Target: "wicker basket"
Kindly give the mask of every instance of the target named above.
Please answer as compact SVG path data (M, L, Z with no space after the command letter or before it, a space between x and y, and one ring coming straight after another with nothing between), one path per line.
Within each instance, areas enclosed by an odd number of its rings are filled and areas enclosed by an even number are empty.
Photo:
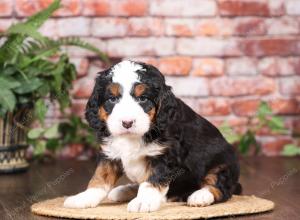
M31 121L31 110L22 110L14 115L10 113L6 114L4 118L0 118L0 173L10 173L14 172L23 171L27 169L29 165L26 159L26 151L28 147L26 140L26 135L28 123L29 125Z

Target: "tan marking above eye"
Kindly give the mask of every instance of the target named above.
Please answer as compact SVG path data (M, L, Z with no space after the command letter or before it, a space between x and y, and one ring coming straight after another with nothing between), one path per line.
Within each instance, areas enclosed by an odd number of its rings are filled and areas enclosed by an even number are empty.
M142 96L145 91L147 86L145 85L147 84L139 84L135 86L134 91L134 95L137 97Z
M116 97L120 95L121 93L120 89L121 91L121 89L119 84L117 83L113 83L108 86L108 90L110 91L112 95Z
M99 108L98 115L100 119L100 120L105 121L107 120L108 116L108 114L105 110L103 106L102 106Z

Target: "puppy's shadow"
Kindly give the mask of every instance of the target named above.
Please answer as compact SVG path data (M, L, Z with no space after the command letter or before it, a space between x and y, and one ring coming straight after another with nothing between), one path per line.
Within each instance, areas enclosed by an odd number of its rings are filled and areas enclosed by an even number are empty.
M128 202L116 202L108 200L105 200L105 201L99 204L98 206L117 206L121 205L128 204Z

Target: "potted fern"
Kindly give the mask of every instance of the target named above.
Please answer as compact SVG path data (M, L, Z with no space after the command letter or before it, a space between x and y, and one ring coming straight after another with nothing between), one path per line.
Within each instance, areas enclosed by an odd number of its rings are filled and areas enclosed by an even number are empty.
M106 56L96 48L78 38L72 37L67 37L54 40L42 35L38 30L43 24L60 6L60 0L55 0L49 7L30 17L25 21L12 25L5 33L1 33L0 46L0 148L0 172L10 172L27 169L28 165L25 158L25 153L28 146L26 135L27 131L26 129L36 118L43 124L47 110L46 101L57 101L61 110L68 106L70 102L69 93L72 83L76 76L75 66L70 62L68 56L61 48L67 45L77 46L95 52L102 60L107 61Z

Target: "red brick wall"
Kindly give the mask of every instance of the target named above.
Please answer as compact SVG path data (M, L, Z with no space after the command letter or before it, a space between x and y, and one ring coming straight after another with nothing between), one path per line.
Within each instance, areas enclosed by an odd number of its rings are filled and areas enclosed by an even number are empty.
M91 42L117 60L125 58L129 58L149 62L158 67L167 77L169 84L173 85L175 93L182 98L198 112L216 124L226 120L241 131L247 123L248 117L254 114L260 101L265 99L271 106L274 111L285 118L286 126L290 128L290 132L300 131L300 76L300 39L299 35L300 27L300 0L294 0L64 0L65 7L59 10L54 17L47 22L41 31L50 36L79 36ZM84 106L93 86L93 82L96 72L103 68L102 63L94 59L91 54L81 50L70 48L69 51L79 69L78 79L74 85L74 104L72 111L82 116L84 110ZM33 13L49 4L50 0L0 0L0 30L4 30L13 22ZM260 138L264 144L263 153L270 155L277 155L283 144L291 141L290 135L282 136L271 136L268 131L263 131ZM54 109L49 117L58 117Z

